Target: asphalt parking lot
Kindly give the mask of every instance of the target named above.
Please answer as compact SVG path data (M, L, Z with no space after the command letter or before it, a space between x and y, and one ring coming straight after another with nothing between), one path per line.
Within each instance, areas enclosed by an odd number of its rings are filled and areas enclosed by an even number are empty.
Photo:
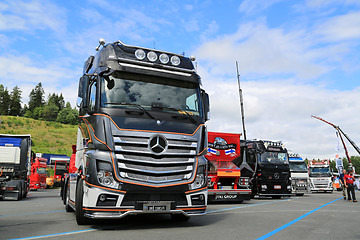
M145 215L131 216L116 220L103 220L94 222L93 225L77 226L74 213L66 213L60 198L58 189L46 189L35 192L30 192L28 198L20 201L0 201L0 239L129 239L194 239L198 240L207 239L296 239L360 239L360 210L360 204L343 200L340 192L311 194L300 197L294 197L275 200L268 198L257 198L238 204L209 204L206 216L193 216L188 222L173 222L168 215Z

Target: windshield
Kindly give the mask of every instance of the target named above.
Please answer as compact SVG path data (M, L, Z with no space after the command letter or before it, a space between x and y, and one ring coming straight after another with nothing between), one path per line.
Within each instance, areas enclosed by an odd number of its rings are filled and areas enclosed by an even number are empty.
M329 167L311 167L309 168L310 172L309 171L310 176L325 177L329 177L331 176L330 169Z
M175 112L180 114L201 116L201 113L199 99L199 89L197 84L189 82L144 75L116 72L106 78L102 78L101 87L101 107L122 108L133 108L137 105L147 110L160 110L168 112Z
M290 166L290 171L293 172L308 172L307 166L305 162L293 162L291 161L289 162Z
M261 157L260 162L263 163L279 164L283 164L288 163L288 157L286 153L280 152L265 152L261 154Z

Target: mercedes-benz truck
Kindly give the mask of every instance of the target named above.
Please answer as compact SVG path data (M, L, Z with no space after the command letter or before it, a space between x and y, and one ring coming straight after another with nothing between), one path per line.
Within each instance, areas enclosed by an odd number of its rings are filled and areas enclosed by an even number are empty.
M187 220L192 215L205 215L207 204L207 163L204 157L207 150L207 132L205 123L208 119L209 107L209 97L201 87L200 77L195 70L193 63L194 58L153 49L127 45L119 41L107 44L101 38L97 54L88 58L84 65L83 74L79 81L78 104L80 113L76 149L76 173L70 173L65 196L66 210L71 211L75 209L77 224L89 224L89 219L105 219L120 218L133 214L170 214L174 220Z
M252 195L267 196L277 199L286 196L291 196L291 186L289 162L287 149L283 145L281 142L268 141L262 140L248 140L246 141L242 140L241 148L245 148L247 169L242 176L250 176L250 183L252 190Z

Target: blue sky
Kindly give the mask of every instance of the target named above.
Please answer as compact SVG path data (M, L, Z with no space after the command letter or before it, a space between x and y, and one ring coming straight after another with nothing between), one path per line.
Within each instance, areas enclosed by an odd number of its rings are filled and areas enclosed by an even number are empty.
M309 117L313 114L322 117L339 125L360 146L360 86L360 0L246 0L202 1L147 0L140 1L108 0L69 1L4 0L0 2L0 83L11 89L17 85L22 89L23 103L27 103L29 92L41 81L47 93L62 93L71 104L75 106L78 80L82 73L82 65L89 55L94 54L100 37L109 42L121 40L127 44L136 45L178 53L183 53L187 56L196 55L198 71L202 77L204 88L211 94L211 119L208 125L210 131L241 132L238 94L236 82L235 60L239 62L244 98L248 138L282 140L292 150L306 157L331 157L335 155L334 151L337 139L332 128Z

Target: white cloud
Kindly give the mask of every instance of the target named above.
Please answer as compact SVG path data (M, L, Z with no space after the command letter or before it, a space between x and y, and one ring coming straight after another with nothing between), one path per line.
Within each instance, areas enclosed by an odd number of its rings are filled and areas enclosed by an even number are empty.
M239 7L239 11L249 15L256 14L261 12L271 6L285 0L265 0L267 1L261 0L243 0Z
M31 32L35 29L45 30L50 29L56 33L61 33L65 32L66 25L65 18L65 14L64 10L60 7L51 3L37 0L31 1L7 1L1 5L0 12L0 30L17 30Z
M238 29L236 33L219 37L212 41L207 42L198 48L196 52L196 56L209 64L209 70L214 74L221 74L234 72L234 63L238 60L241 72L248 74L264 75L281 74L294 74L299 77L305 79L315 78L329 70L327 66L323 65L319 60L319 49L312 50L312 40L301 31L285 32L281 29L270 29L263 23L256 23L252 22L241 25Z
M316 115L324 118L338 125L356 142L360 142L360 126L357 122L358 120L354 115L360 108L358 97L360 93L360 88L349 91L340 91L328 90L317 86L297 84L292 80L275 80L271 81L241 81L244 99L246 132L248 139L282 140L288 148L308 158L334 158L337 140L334 129L329 125L312 118L311 115ZM239 97L237 82L236 78L224 79L209 75L205 70L200 68L199 72L203 79L204 87L210 94L211 106L211 120L207 123L209 131L235 132L242 133ZM353 155L357 153L352 148L348 143L349 149Z
M60 94L62 92L67 101L71 101L73 106L78 94L73 94L77 87L77 80L81 73L81 69L69 69L61 65L57 62L38 62L27 56L19 56L7 55L5 56L0 56L0 84L2 84L10 89L17 86L23 91L22 96L22 102L27 104L30 91L40 82L41 82L44 88L46 95L50 93L56 93Z
M316 30L316 33L323 37L325 41L331 42L335 41L354 40L360 38L360 11L356 12L351 12L347 14L334 17L330 19L324 23L319 25Z

